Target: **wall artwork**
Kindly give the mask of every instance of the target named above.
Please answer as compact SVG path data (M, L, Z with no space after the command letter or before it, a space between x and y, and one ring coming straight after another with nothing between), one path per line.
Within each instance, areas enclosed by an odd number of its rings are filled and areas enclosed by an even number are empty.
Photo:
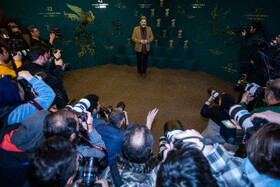
M80 51L77 56L82 57L88 50L92 57L95 52L94 48L95 46L95 37L94 33L89 33L91 32L87 31L87 25L89 24L93 24L95 20L95 16L93 14L90 10L86 12L84 11L80 8L76 6L71 5L66 3L66 4L69 8L70 9L76 13L77 14L63 12L65 13L63 14L69 19L72 21L76 21L80 22L80 26L74 29L73 31L75 35L75 43L79 46L81 47L81 53Z

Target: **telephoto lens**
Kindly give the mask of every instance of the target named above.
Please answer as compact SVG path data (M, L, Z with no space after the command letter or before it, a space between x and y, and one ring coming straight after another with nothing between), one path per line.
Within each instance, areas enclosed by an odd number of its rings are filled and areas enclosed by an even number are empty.
M164 131L165 137L167 142L170 143L172 142L172 137L173 135L181 132L185 130L182 124L179 120L169 120L169 121L165 123L164 127Z
M85 187L89 187L94 186L94 184L96 181L96 176L98 176L98 170L99 162L98 158L92 157L84 157L82 163L83 170L82 177L82 186Z
M249 110L245 110L242 106L237 104L238 105L234 105L230 108L229 113L230 117L234 119L238 124L242 126L242 128L246 130L251 127L253 127L253 124L250 119L251 115L248 111Z
M165 138L165 136L161 136L159 140L159 147L160 151L159 149L158 160L160 160L160 162L163 158L163 152L167 149L165 145L166 143L167 145L167 142Z

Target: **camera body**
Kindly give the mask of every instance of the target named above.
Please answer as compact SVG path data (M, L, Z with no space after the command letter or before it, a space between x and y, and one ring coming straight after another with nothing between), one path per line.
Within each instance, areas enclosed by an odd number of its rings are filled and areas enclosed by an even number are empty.
M110 105L107 107L102 106L104 107L100 107L99 112L100 117L106 119L106 115L109 115L111 113L109 112L113 110L113 107Z
M244 92L250 91L248 92L256 98L264 98L265 89L264 88L259 86L258 84L252 83L248 83L246 86L244 91L246 91Z
M53 28L48 31L50 33L54 33L57 38L61 38L62 36L62 32L57 28Z
M219 104L219 101L220 95L215 89L211 88L210 87L207 91L212 97L213 95L214 102L217 104Z
M34 99L35 99L36 95L34 95L34 93L30 90L33 88L31 84L25 79L24 78L17 81L19 84L20 84L24 91L24 94L25 100L30 101Z
M222 124L220 129L220 133L223 138L229 143L234 144L245 144L250 137L259 129L263 126L269 124L269 123L270 122L265 119L259 118L255 118L252 122L250 118L251 114L240 105L236 104L238 105L234 105L230 108L229 113L230 117L236 121L239 125L241 125L242 129L238 129L235 124L233 124L230 120L226 120L222 121Z

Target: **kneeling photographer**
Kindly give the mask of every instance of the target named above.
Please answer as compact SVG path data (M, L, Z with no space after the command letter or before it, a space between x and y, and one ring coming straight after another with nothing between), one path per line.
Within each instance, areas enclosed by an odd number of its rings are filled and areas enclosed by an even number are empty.
M267 82L266 85L264 96L264 100L265 102L263 107L256 108L254 109L250 112L251 114L265 111L270 110L275 112L280 113L280 79L276 79ZM240 104L244 109L248 109L247 108L248 103L254 99L254 96L248 91L243 94Z
M234 128L230 127L226 128L223 132L223 136L226 139L236 142L237 139L241 139L242 144L246 143L247 140L254 134L263 126L264 126L269 123L267 122L269 121L257 118L253 120L250 119L250 118L252 114L257 113L268 111L272 111L278 113L280 113L280 79L274 79L276 80L269 81L267 82L264 95L265 105L266 106L256 108L250 112L246 110L246 106L250 101L254 99L254 96L248 91L244 93L242 99L240 103L231 107L229 111L229 115L240 125L242 129L233 124ZM229 133L230 129L234 130L240 128L240 132L243 131L243 133L238 133L240 135L237 135L237 131L236 131L233 133Z
M229 114L228 113L230 107L235 104L235 100L233 96L231 94L225 93L220 94L220 96L214 89L214 93L212 90L210 93L211 95L208 100L203 106L201 110L201 116L205 118L209 118L207 128L203 131L202 135L207 138L211 139L214 143L224 144L226 142L220 134L220 129L221 121L224 120L229 120L230 118ZM214 101L218 105L210 107L210 103Z
M61 109L65 107L68 101L68 97L64 88L63 82L64 74L63 69L64 71L63 61L61 57L60 51L54 54L55 68L52 70L48 70L46 69L46 65L50 57L50 53L49 49L45 48L42 46L35 46L30 49L30 51L29 56L31 61L28 62L22 65L19 69L19 71L21 70L25 70L29 71L32 75L36 74L40 72L43 72L44 76L44 81L53 89L56 94L55 102L56 106L57 109Z

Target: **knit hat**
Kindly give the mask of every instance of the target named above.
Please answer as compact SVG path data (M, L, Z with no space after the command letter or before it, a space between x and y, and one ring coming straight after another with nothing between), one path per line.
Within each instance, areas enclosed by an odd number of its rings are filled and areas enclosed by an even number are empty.
M233 96L232 95L227 93L223 93L223 95L222 93L220 97L221 99L221 107L228 110L231 106L235 104L235 100Z
M0 106L1 108L7 106L9 106L17 104L22 103L21 97L20 97L18 88L14 85L12 81L5 77L0 79Z

